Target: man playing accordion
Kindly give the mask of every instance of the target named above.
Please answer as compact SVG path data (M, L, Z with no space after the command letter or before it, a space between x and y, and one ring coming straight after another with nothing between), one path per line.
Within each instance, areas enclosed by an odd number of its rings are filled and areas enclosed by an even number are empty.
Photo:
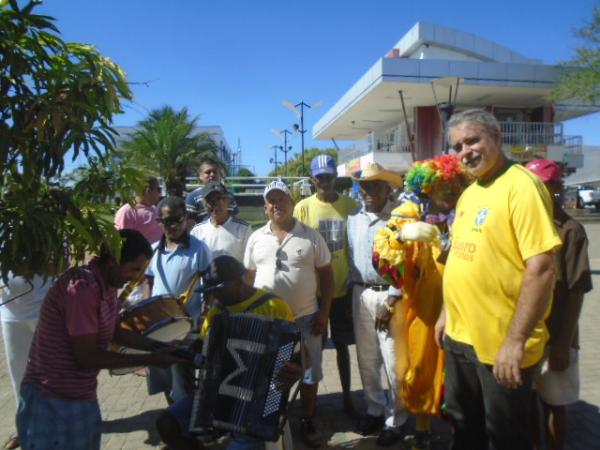
M244 280L245 272L244 266L234 258L228 255L220 255L209 266L204 285L205 292L212 291L216 300L208 312L201 330L201 344L207 345L206 340L216 316L225 312L234 313L248 313L286 321L293 322L292 312L287 302L261 289L256 289L247 284ZM193 398L189 396L174 404L162 413L157 420L156 424L160 437L172 450L187 449L203 449L203 445L193 436L189 432L193 406ZM302 376L302 370L300 365L290 362L286 362L277 375L280 389L285 392ZM252 437L234 433L228 446L228 450L256 450L264 448L264 442Z

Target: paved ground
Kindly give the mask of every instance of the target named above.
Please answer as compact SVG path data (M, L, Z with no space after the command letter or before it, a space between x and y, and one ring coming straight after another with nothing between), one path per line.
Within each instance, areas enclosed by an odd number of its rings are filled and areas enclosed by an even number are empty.
M590 245L590 255L596 289L586 297L581 320L581 401L572 407L569 440L569 450L600 449L600 336L600 223L586 224ZM99 393L104 419L103 449L122 449L135 450L139 449L160 448L160 441L153 429L153 423L159 411L165 404L163 398L158 396L148 397L144 379L134 376L111 377L104 372L100 378ZM363 438L355 433L355 420L346 417L341 408L340 386L336 367L334 350L328 348L325 352L325 378L320 390L318 418L321 430L328 439L328 448L377 449L373 438ZM2 346L0 360L0 443L13 432L15 405L6 368ZM439 420L434 423L434 449L446 449L450 438L448 426ZM355 356L352 352L352 388L356 404L362 408L362 395ZM411 448L408 440L395 448ZM415 428L412 420L409 425L409 431ZM304 448L298 443L294 448L300 450ZM292 415L297 411L297 406L293 406Z

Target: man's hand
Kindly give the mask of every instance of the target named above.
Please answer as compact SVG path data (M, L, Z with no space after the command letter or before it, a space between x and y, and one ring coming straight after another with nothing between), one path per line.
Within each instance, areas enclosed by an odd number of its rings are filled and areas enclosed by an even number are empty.
M495 364L493 368L493 372L496 379L503 386L514 389L519 387L522 383L521 371L520 367L524 357L524 353L525 341L515 340L508 337L504 342L496 358Z
M434 338L437 345L440 349L443 349L443 341L445 333L446 319L446 315L445 310L443 307L434 328Z
M301 365L287 360L277 374L276 379L277 377L278 388L283 391L289 390L297 381L303 377L304 373Z
M402 229L398 235L399 239L403 241L415 241L430 242L439 236L439 229L434 225L429 224L425 222L415 222L403 225Z
M383 303L377 306L376 313L375 328L377 331L386 332L389 330L389 322L392 316L391 310L393 306L397 300L395 297L389 296L384 300L384 305Z
M323 335L327 332L328 316L324 311L319 311L315 316L312 325L312 333L315 335Z
M570 365L570 348L561 346L552 346L552 344L549 348L549 352L548 359L549 368L554 371L563 371L567 369Z

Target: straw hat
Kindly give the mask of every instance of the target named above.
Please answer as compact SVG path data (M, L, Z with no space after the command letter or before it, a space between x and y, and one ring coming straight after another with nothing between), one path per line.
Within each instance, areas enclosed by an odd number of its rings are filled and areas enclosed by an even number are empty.
M351 177L353 181L359 182L370 181L377 181L377 180L386 182L394 188L402 186L402 177L399 173L385 169L379 164L375 162L372 162L367 164L365 168L361 171L360 177Z

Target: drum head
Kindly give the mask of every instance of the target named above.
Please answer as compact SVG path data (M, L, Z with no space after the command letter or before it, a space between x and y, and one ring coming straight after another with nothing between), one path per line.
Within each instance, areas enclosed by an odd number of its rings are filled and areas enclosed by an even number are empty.
M173 318L162 321L156 324L144 335L155 340L168 343L174 340L182 340L188 335L192 328L192 323L191 319L184 317L180 318ZM144 367L126 367L128 368L111 369L110 372L113 375L123 375L131 373ZM124 347L119 350L120 353L129 354L147 354L151 352Z

